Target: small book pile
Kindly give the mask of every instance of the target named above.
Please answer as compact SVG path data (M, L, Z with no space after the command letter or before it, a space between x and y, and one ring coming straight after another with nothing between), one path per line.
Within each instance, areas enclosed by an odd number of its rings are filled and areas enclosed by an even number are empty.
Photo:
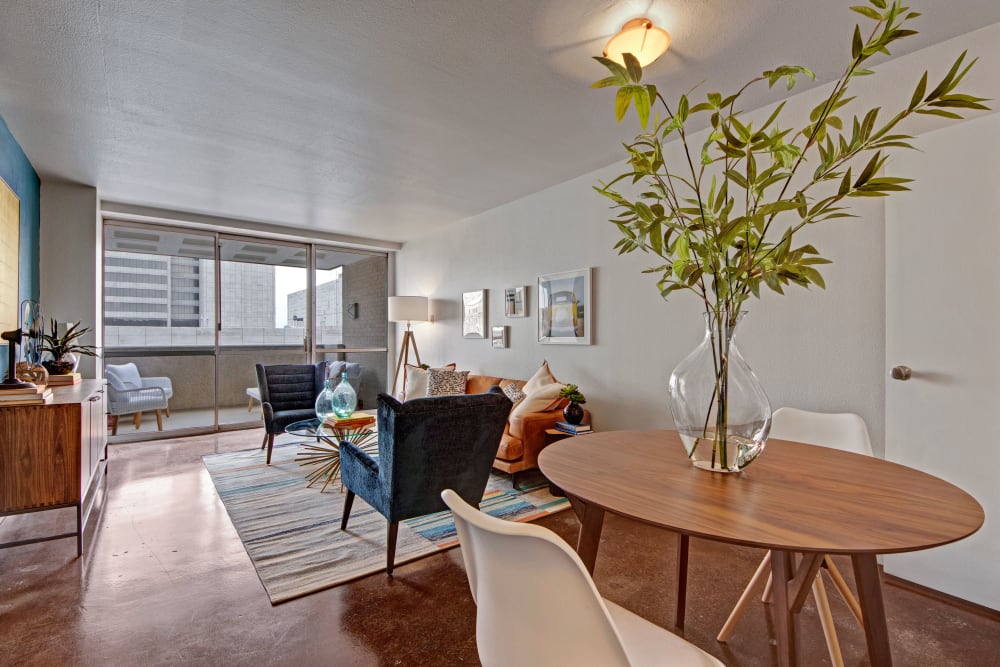
M575 435L589 433L593 431L589 424L578 424L574 425L564 421L557 421L555 426L558 430Z
M57 374L49 375L48 380L48 386L52 387L61 386L66 386L78 384L82 381L81 373L73 372L75 373L63 374Z
M337 429L358 429L375 424L376 418L374 415L362 412L354 412L350 417L342 418L338 418L334 416L327 417L323 424L327 427Z
M52 395L52 390L44 386L36 386L32 387L11 389L0 389L0 407L27 405L44 405L51 401Z

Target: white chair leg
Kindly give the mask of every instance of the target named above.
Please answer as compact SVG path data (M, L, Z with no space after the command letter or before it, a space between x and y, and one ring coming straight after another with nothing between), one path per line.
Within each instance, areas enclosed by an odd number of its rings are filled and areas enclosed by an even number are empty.
M771 554L769 550L765 555L750 581L744 590L717 637L717 641L726 642L733 632L736 624L757 592L764 583L764 578L767 574L769 584L770 560Z
M837 588L859 623L863 626L863 620L861 608L845 580L828 554L825 558L826 565L833 581Z
M817 608L820 618L832 665L836 667L844 667L843 659L841 653L833 619L822 578L821 572L817 572L812 585L812 592L816 601Z

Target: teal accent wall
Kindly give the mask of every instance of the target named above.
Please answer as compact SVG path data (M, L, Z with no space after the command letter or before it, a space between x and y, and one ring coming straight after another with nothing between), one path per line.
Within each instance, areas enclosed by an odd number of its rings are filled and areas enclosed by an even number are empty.
M11 188L20 200L20 212L19 301L29 298L38 300L40 287L39 272L40 259L39 254L39 241L40 219L39 209L40 193L40 179L21 147L9 130L5 121L0 116L0 176ZM0 370L6 375L7 357L7 350L5 346L0 349Z

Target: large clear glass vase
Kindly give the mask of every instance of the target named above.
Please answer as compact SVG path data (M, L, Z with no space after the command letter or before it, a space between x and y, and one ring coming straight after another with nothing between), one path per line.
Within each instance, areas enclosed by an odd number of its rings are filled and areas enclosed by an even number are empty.
M330 378L326 380L324 388L318 396L315 403L315 411L317 418L324 422L327 418L336 418L334 410L333 400L334 388L334 379Z
M748 466L763 452L771 423L771 408L763 387L738 350L735 339L736 330L746 313L734 314L707 312L704 340L673 370L669 384L669 399L675 427L693 464L699 468L721 472L738 472Z
M332 398L333 411L338 418L346 418L351 416L357 407L357 394L348 380L346 371L341 373L341 381L333 391Z

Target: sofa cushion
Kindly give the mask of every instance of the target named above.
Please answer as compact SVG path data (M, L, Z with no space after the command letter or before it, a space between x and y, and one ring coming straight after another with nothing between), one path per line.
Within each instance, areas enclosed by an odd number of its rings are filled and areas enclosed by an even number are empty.
M492 386L502 386L504 382L509 382L499 377L480 375L469 375L466 389L466 393L474 394L487 393Z
M126 390L142 388L142 380L136 365L131 362L120 365L107 365L105 371L112 383L113 387L117 390Z
M428 394L428 385L429 369L424 369L418 366L406 364L404 368L404 386L401 400L403 401L415 398L425 398ZM455 370L456 364L452 363L441 367L439 369ZM475 393L485 393L485 391Z
M461 395L466 393L466 387L469 371L456 371L448 369L430 369L428 380L427 397L438 396Z
M514 461L521 458L524 452L524 448L521 439L511 435L506 429L501 439L496 458L508 461Z

